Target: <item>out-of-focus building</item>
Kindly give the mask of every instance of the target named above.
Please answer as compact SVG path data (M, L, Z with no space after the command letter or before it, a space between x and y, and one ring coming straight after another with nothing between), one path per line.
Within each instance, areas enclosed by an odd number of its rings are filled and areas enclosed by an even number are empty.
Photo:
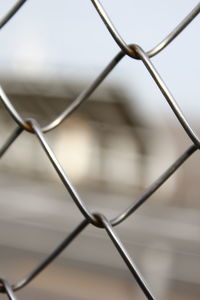
M64 169L91 211L100 211L110 218L116 216L140 196L143 192L187 147L184 134L172 124L168 127L161 124L154 128L147 123L144 115L139 114L136 105L133 110L129 98L121 87L103 85L85 103L56 129L47 134L47 138ZM24 131L1 160L0 169L0 224L1 228L0 245L2 250L1 273L14 282L27 273L61 241L83 218L75 204L62 184L38 142L37 138ZM197 155L195 154L143 206L116 229L131 255L159 299L198 299L200 292L199 284L200 272L199 254L200 244L198 189L199 168L196 167ZM134 297L143 299L143 295L104 231L88 227L64 253L23 291L19 292L20 299L48 299L129 299ZM4 78L3 86L16 108L23 117L35 117L42 126L50 122L66 108L79 94L87 84L79 84L75 81L39 81L8 79ZM0 114L1 134L1 145L16 126L2 104Z

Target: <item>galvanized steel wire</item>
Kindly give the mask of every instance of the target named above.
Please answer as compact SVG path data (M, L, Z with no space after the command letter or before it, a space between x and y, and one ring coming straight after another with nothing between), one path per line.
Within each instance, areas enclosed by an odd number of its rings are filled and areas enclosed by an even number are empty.
M91 0L97 12L121 50L112 60L92 83L76 98L72 102L64 111L51 122L42 128L35 119L23 119L13 105L12 102L6 94L2 87L0 87L0 99L7 111L17 124L17 127L0 149L0 158L5 153L20 134L24 131L34 134L37 138L66 189L83 216L83 220L49 255L23 278L16 283L10 284L5 278L0 278L0 293L6 293L9 299L16 300L17 298L14 292L25 287L28 284L37 276L90 224L98 228L103 228L105 230L141 289L147 299L156 299L152 292L143 278L135 263L128 253L120 239L113 228L122 222L136 211L173 174L200 146L200 142L197 135L191 127L180 108L153 64L150 58L158 54L173 41L198 14L200 11L200 3L183 19L181 23L158 44L148 51L144 51L141 47L135 44L127 45L116 29L99 0ZM93 213L86 205L81 197L76 190L73 184L67 176L58 160L45 136L45 133L52 130L59 125L85 101L86 101L107 76L126 55L130 56L133 59L141 60L158 87L182 126L185 132L191 141L191 146L182 153L163 174L145 190L139 198L133 201L134 202L117 216L110 220L100 212ZM17 11L22 7L26 0L17 1L17 2L6 14L0 21L0 30L10 21Z

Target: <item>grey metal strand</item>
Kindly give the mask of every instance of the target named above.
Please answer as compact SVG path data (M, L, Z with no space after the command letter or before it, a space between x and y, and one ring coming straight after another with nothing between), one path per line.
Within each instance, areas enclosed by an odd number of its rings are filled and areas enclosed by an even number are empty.
M7 294L9 300L17 300L17 298L14 293L12 288L6 279L0 278L0 284L2 285L1 289L2 288L4 293L6 293L6 296Z
M176 171L176 170L200 148L200 142L198 137L190 125L179 106L151 61L150 58L156 55L171 43L190 23L200 12L200 3L198 3L192 11L159 43L150 50L145 52L140 46L135 44L127 45L118 32L99 0L91 0L98 13L114 39L121 49L121 50L111 61L93 82L84 90L51 122L42 128L35 119L23 119L1 86L0 87L0 99L7 111L18 125L5 142L0 149L0 158L5 154L21 133L25 130L30 133L34 133L62 182L76 205L82 214L84 219L54 250L27 275L15 284L10 285L6 279L0 277L0 293L5 293L10 300L18 300L13 292L21 289L27 285L61 254L62 251L90 224L98 228L103 228L107 233L122 258L146 297L148 299L152 300L156 299L137 267L128 253L120 239L114 230L113 227L119 224L131 215L153 195ZM60 164L50 146L44 134L58 126L74 112L83 102L87 100L109 74L117 65L126 54L135 59L141 60L150 74L171 108L177 119L186 133L187 137L194 143L187 149L162 173L160 177L147 188L138 199L135 200L130 206L120 213L114 218L110 220L100 212L92 213L81 198ZM0 20L0 30L6 25L27 0L18 0Z
M27 0L18 0L20 1L16 1L16 2L8 11L0 20L0 29L2 29L12 18L19 10L22 6Z
M44 136L40 127L38 123L34 120L29 120L28 122L37 136L41 144L43 149L44 149L52 164L58 175L66 188L74 201L81 212L86 218L90 222L98 226L98 224L96 221L95 217L91 214L86 206L83 202L78 193L75 189L69 178L68 178L59 162L58 161L55 155Z
M133 58L138 59L137 52L135 52L135 49L130 47L123 39L120 35L106 12L106 11L102 5L99 0L91 0L99 15L110 33L115 41L119 46L125 53ZM200 3L198 3L192 11L181 21L179 25L174 28L171 33L166 36L160 43L147 52L148 56L150 57L154 56L160 52L176 38L185 28L199 13L200 11Z
M21 133L22 133L23 129L22 127L17 127L8 138L5 143L1 146L0 151L0 159L3 156L13 143Z
M155 296L153 295L144 279L142 275L133 261L116 233L113 228L111 224L105 216L100 214L96 214L96 216L101 221L107 232L113 243L121 256L132 274L143 292L147 298L147 299L152 300L156 300Z
M16 291L22 288L32 281L35 277L39 275L50 263L57 258L57 256L61 254L65 249L79 234L88 224L88 220L86 219L80 223L62 242L57 246L51 254L50 254L40 263L26 276L21 280L12 286L12 288L15 292Z
M192 145L181 155L178 158L158 179L150 185L150 187L135 201L126 209L116 217L111 220L112 227L117 225L123 221L129 216L137 210L149 197L153 194L165 183L168 178L172 176L172 175L189 157L198 149L196 145Z

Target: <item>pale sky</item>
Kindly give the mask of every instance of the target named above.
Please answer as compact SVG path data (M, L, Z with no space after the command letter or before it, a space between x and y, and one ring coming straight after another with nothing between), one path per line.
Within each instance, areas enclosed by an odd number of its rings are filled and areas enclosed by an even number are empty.
M1 67L0 74L7 73L17 76L30 74L34 76L51 76L75 78L92 81L117 53L119 49L99 17L90 0L85 1L75 0L60 0L56 1L46 0L29 0L6 26L0 31L0 63ZM152 1L142 0L138 1L128 0L119 1L109 0L101 1L122 37L128 43L137 43L147 51L163 39L192 9L199 2L195 0L174 0L162 1L156 0ZM174 42L152 60L164 80L189 120L198 117L200 110L200 89L199 79L200 69L199 57L200 49L199 34L200 26L198 15L193 22L184 30ZM171 114L169 107L145 68L141 62L125 57L105 81L119 84L129 93L130 97L137 98L138 105L146 109L149 114L153 113L160 117L160 111ZM0 0L0 17L14 1L8 0Z

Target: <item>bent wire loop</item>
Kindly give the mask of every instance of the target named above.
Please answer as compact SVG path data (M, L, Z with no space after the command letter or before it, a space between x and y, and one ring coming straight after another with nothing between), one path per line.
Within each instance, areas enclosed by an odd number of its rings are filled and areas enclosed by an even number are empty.
M42 128L42 131L45 132L49 131L53 129L66 119L82 102L88 99L88 98L99 85L125 55L126 54L134 58L138 59L142 59L146 65L150 66L150 59L147 64L147 59L157 54L165 48L169 43L173 41L176 36L181 33L184 28L197 16L200 11L200 3L196 6L184 20L162 41L156 46L150 50L145 53L139 46L135 45L127 45L120 36L112 23L109 18L104 9L98 0L91 0L97 10L103 21L106 25L111 34L122 50L115 57L108 65L92 84L77 97L56 119ZM12 104L10 100L4 91L2 87L0 87L0 96L3 104L12 117L18 125L22 127L26 130L31 132L30 128L27 124L21 117L17 111ZM188 123L183 115L180 111L180 109L177 110L177 105L173 99L173 103L170 101L174 111L178 111L179 116L179 120L181 124L187 127L187 131L194 137L195 135L192 131ZM152 63L149 72L153 67ZM153 73L155 75L155 69ZM24 1L18 1L21 2L26 2ZM156 82L155 76L154 78ZM166 91L166 87L164 90ZM163 93L163 87L162 90Z
M123 52L132 57L138 59L137 52L133 49L127 44L126 43L120 35L110 19L102 5L99 0L91 0L99 15L107 28L115 41L119 46ZM198 3L190 13L180 22L178 26L177 26L158 44L150 50L146 52L149 57L155 56L157 54L161 51L179 35L192 20L197 16L200 11L200 3Z
M114 39L121 49L121 50L93 82L76 98L71 103L63 112L50 123L41 128L37 121L32 119L23 119L17 111L1 86L0 89L0 97L3 104L8 112L19 126L14 130L0 149L0 157L2 157L20 134L25 130L35 134L54 168L74 202L84 217L84 219L51 253L26 276L15 284L11 285L4 279L0 278L0 292L6 293L9 299L13 300L17 299L13 292L22 288L28 284L58 256L86 227L89 224L105 229L108 235L146 297L151 300L156 299L153 295L133 261L113 228L122 222L131 215L164 184L169 177L199 148L200 144L198 137L189 124L175 100L151 61L150 58L160 52L180 34L183 30L197 15L200 11L200 2L176 28L163 40L157 45L150 50L146 52L139 46L135 44L127 45L115 28L104 9L98 0L91 0L97 11ZM80 104L89 98L90 96L103 81L125 55L128 55L135 59L142 61L176 116L188 136L192 141L193 144L181 154L161 176L154 182L128 207L114 218L110 220L99 212L95 213L91 212L81 198L60 164L45 137L44 133L52 130L60 124L72 113L78 108ZM0 21L0 30L5 25L27 0L19 0L15 4Z

